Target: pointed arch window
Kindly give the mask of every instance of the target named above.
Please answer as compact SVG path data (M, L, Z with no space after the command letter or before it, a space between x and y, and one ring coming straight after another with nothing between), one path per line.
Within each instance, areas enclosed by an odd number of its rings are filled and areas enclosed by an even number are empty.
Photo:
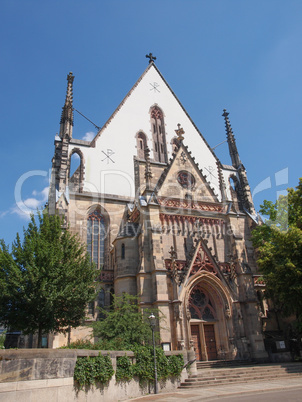
M79 149L75 148L72 152L69 158L68 167L68 169L69 189L74 192L82 192L83 185L84 171L84 166L83 155L81 151Z
M91 261L95 263L97 268L100 269L104 266L105 256L105 250L106 230L105 221L103 215L97 210L93 212L88 216L87 225L87 250L91 257Z
M198 285L193 288L193 289L190 295L189 301L189 305L191 316L191 318L196 319L200 319L204 321L210 321L215 320L216 314L213 303L208 293Z
M139 159L145 159L144 153L147 145L147 141L146 136L143 132L139 132L137 135L137 155Z
M159 107L155 106L151 110L151 122L152 130L153 146L154 160L158 162L167 163L167 150L165 130L165 126L163 114L162 110Z

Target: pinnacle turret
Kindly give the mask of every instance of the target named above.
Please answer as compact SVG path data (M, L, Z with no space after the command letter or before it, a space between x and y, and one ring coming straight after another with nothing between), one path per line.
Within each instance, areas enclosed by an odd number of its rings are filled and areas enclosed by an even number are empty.
M236 144L236 142L232 129L228 116L229 116L229 113L224 108L222 116L225 118L225 123L227 138L228 145L229 147L229 151L232 162L233 168L234 166L237 170L239 167L242 163L240 159Z
M222 171L221 163L219 162L217 162L218 175L219 183L221 194L222 201L223 203L225 202L227 198L226 187L225 181L223 176Z
M146 163L145 168L145 176L146 186L146 190L149 190L150 188L152 176L150 160L150 150L147 145L146 148L144 150L144 154Z
M73 116L73 85L74 77L72 72L70 72L67 76L67 81L68 81L66 94L65 103L62 109L62 111L60 123L61 127L60 128L60 136L61 138L67 134L68 134L69 138L73 137L72 136Z

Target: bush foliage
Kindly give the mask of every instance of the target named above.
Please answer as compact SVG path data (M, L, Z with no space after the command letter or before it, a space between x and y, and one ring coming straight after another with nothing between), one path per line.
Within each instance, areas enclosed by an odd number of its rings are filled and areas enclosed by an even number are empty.
M77 360L74 372L74 378L77 382L81 388L88 386L93 385L97 382L104 384L110 380L114 373L110 357L100 355L96 357L79 357Z

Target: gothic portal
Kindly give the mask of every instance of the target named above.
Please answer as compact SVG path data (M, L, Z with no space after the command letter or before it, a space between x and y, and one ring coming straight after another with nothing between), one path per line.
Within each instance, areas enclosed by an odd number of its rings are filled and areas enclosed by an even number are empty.
M194 348L198 360L249 358L263 358L265 354L255 284L258 277L254 253L250 239L250 231L257 221L245 168L241 161L227 111L222 111L232 165L226 165L219 160L191 119L155 65L151 57L149 65L92 141L73 139L73 74L69 72L66 98L60 122L60 133L55 138L55 151L52 163L52 175L49 202L50 213L64 213L72 231L78 233L99 270L100 289L97 300L88 307L89 320L99 319L97 306L109 306L112 293L140 295L141 308L158 307L165 318L160 327L161 341L173 350ZM86 328L79 328L71 333L72 340L86 335ZM54 338L53 347L66 343L61 334ZM76 155L78 167L72 171L71 160Z

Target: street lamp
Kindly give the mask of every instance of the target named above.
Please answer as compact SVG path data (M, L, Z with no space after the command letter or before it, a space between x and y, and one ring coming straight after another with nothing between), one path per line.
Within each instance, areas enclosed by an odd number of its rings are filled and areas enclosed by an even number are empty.
M156 358L155 341L154 334L156 323L156 318L152 312L151 315L149 317L149 321L152 332L153 349L154 361L154 393L156 394L158 393L157 380L157 375Z

